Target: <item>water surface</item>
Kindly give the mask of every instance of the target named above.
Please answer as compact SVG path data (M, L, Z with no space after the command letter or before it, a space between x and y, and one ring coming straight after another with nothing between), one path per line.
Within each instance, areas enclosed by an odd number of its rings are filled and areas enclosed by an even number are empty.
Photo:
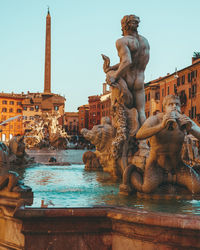
M57 161L65 162L69 162L73 165L67 166L49 166L42 164L34 164L24 169L21 169L20 174L25 184L31 187L34 193L34 199L32 207L81 207L108 206L119 206L139 208L151 211L156 211L174 213L183 213L200 215L200 201L192 200L193 201L151 200L145 200L134 197L119 195L119 183L114 183L109 174L101 172L89 172L84 170L84 166L82 162L82 154L86 151L82 150L64 150L56 151L36 150L27 152L34 157L39 162L47 162L49 158L53 156L56 157Z

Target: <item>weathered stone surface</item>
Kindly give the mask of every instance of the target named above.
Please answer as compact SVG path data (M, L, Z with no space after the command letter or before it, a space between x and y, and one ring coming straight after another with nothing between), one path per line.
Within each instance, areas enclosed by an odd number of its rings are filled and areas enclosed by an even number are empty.
M54 250L67 249L78 249L89 250L103 249L107 250L136 249L200 249L200 243L199 235L200 231L200 219L198 216L174 214L148 212L144 210L120 208L97 208L45 209L19 208L14 215L6 218L0 213L0 247L7 249L18 249L41 250L49 248ZM1 229L3 224L4 230Z
M85 165L85 170L89 170L87 171L94 170L102 170L102 167L99 162L99 159L94 152L90 151L88 151L84 153L83 156L83 162Z

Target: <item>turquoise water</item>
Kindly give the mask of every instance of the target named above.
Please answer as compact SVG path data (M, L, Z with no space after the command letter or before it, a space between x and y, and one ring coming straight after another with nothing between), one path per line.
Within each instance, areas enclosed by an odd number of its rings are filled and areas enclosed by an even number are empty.
M86 151L82 150L69 150L65 151L29 151L30 155L35 156L36 161L41 162L46 162L52 155L60 161L73 163L69 166L49 166L42 164L36 164L28 167L20 173L25 185L31 186L34 194L34 199L32 207L67 207L65 208L74 207L83 207L106 206L121 206L139 208L152 211L156 211L174 213L183 213L200 215L200 201L193 200L191 201L182 201L148 200L144 200L134 197L129 197L118 194L119 188L119 183L114 183L110 177L109 174L101 172L88 172L84 170L84 166L82 162L82 154Z

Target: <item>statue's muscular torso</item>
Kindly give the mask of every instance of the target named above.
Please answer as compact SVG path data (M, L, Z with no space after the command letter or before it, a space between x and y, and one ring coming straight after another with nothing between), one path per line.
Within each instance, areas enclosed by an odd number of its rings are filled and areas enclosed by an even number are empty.
M144 82L144 71L149 60L149 45L147 39L137 34L133 36L129 35L125 36L116 41L116 45L120 59L120 61L125 60L131 60L131 64L127 70L126 70L122 76L127 83L130 90L135 90L145 87L143 86Z
M155 135L150 138L150 142L151 146L149 164L150 166L152 161L157 162L158 165L168 171L175 170L178 166L181 161L181 151L184 140L184 133L177 124L177 125L173 130L169 130L166 128L159 132ZM157 120L157 124L161 123L162 121L163 114L158 114L156 118Z

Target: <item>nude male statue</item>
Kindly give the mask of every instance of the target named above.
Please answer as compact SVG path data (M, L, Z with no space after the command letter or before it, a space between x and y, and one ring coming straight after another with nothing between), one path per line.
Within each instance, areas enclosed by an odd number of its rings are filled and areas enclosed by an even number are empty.
M145 139L150 138L150 154L146 164L143 179L139 172L133 171L131 178L131 182L137 191L145 193L150 193L156 190L161 184L168 183L177 184L186 187L191 193L195 194L200 192L200 177L192 168L184 164L181 158L181 151L186 133L189 133L193 135L198 139L200 139L200 129L190 118L185 115L181 114L180 107L180 101L177 96L169 95L164 98L163 105L164 111L148 118L136 134L136 139Z
M102 56L104 60L104 72L107 73L107 83L114 87L117 83L122 86L127 85L128 89L132 96L132 100L127 104L128 108L136 108L138 112L138 117L140 125L142 125L146 119L145 114L145 103L144 80L144 71L149 60L149 45L147 39L142 36L138 34L137 28L140 21L139 17L131 15L124 16L121 22L123 37L116 41L116 46L120 59L120 63L111 67L109 58L103 55Z

